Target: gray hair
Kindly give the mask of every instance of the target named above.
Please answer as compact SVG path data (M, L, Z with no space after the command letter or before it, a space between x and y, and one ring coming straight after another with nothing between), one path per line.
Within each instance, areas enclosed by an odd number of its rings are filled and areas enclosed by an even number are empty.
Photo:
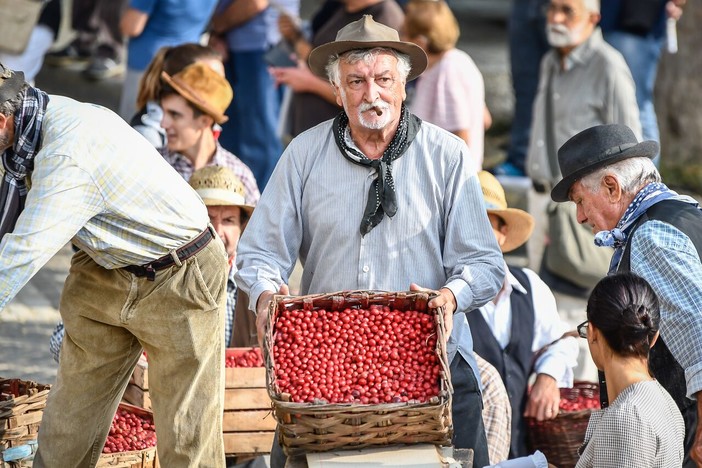
M600 13L600 0L583 0L583 5L588 12Z
M397 69L402 82L406 83L407 77L411 69L411 63L408 55L391 48L381 47L370 49L355 49L344 53L340 55L334 55L329 61L326 67L327 74L331 83L336 86L340 86L340 64L343 59L346 63L353 64L362 60L366 63L370 63L370 61L382 53L387 53L392 55L398 60Z
M24 83L16 96L0 104L0 114L6 116L14 115L20 108L22 104L24 97L26 91L29 86L29 83Z
M646 157L633 157L612 164L599 169L587 175L580 180L583 186L588 189L591 193L598 193L601 188L601 181L606 175L611 175L617 179L624 194L631 195L635 194L644 186L650 183L654 183L661 182L661 177L652 160Z

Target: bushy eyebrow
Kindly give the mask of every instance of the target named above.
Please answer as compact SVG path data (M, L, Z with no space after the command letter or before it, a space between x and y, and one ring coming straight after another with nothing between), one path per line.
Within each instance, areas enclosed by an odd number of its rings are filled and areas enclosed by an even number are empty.
M389 74L393 74L391 69L387 69L387 70L382 71L373 75L375 77L381 76ZM366 75L353 73L349 73L346 78L365 78Z

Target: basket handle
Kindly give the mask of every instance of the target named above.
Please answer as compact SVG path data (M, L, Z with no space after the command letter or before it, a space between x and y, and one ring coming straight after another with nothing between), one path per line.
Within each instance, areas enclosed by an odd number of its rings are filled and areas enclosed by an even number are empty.
M452 385L450 373L450 366L448 362L448 358L446 353L438 352L438 357L441 362L443 369L445 369L448 375L446 380L448 388L450 395L452 395L454 390ZM442 333L440 334L448 340L449 336L446 336L446 330L444 317L445 311L444 305L436 308L436 315L437 325L440 329Z

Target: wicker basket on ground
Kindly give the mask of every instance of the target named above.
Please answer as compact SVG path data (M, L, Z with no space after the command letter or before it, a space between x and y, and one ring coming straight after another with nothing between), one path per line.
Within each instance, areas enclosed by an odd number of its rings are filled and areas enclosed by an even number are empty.
M559 468L571 468L575 466L579 458L577 451L583 443L592 409L583 409L578 411L566 412L561 410L556 418L544 421L538 421L532 418L527 418L528 426L527 438L529 451L541 450L549 462ZM577 400L588 400L595 401L599 404L599 385L591 382L575 382L572 388L561 388L561 401L566 400L573 402Z
M18 379L8 379L0 377L0 453L8 448L18 446L36 438L51 385L41 384L31 381L25 381Z
M421 292L398 292L354 291L304 296L276 296L271 304L269 321L264 342L264 353L268 390L272 403L274 416L279 424L280 441L286 454L290 456L304 453L400 444L429 443L437 445L450 445L453 431L451 415L451 384L445 344L446 333L443 318L443 309L428 309L429 294ZM313 402L309 403L292 402L281 392L276 379L276 365L273 351L275 320L281 312L287 310L310 310L343 311L347 309L368 309L372 306L386 306L402 312L413 310L430 314L436 325L436 353L440 367L438 395L423 403L413 401L394 403L362 404L358 402L340 403Z

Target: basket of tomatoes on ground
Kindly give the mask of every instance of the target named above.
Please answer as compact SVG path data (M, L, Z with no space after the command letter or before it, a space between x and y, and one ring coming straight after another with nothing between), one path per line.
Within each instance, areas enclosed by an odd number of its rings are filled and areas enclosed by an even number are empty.
M442 309L428 308L429 294L422 292L348 291L304 296L276 296L271 304L264 349L268 390L280 431L279 438L286 455L398 444L427 443L450 446L452 434L450 377L446 351L446 333Z
M120 403L112 421L108 436L96 466L97 468L108 467L132 468L136 467L143 468L155 468L159 467L156 451L156 436L153 415L151 411L125 403Z
M558 416L552 420L538 421L533 418L527 418L528 428L527 439L530 452L537 450L542 451L550 463L561 468L575 467L579 458L577 451L583 442L590 416L593 410L600 410L599 387L597 383L581 381L576 381L572 388L560 388L561 396Z

